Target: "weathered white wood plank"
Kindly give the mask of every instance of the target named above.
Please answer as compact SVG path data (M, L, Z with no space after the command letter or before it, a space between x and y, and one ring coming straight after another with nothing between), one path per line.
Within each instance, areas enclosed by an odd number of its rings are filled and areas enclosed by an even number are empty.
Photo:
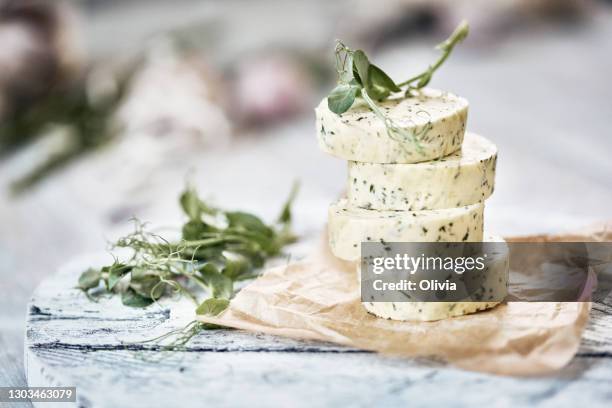
M0 293L3 293L0 297L0 386L22 387L27 385L23 369L23 324L26 313L26 307L27 299L32 289L27 286L32 284L11 272L15 270L14 259L0 247ZM26 408L32 404L22 403L0 403L0 406L10 408Z
M0 363L0 386L9 387L22 387L26 386L26 380L22 370L23 364L23 360L14 354L14 350L18 349L17 342L22 343L22 337L14 333L5 332L0 332ZM26 408L32 405L28 403L0 403L0 406L7 408Z
M223 407L283 406L300 407L375 406L392 407L445 406L466 407L483 406L506 407L522 406L549 407L573 407L579 401L589 401L589 406L602 407L609 405L612 368L608 360L578 359L558 377L527 379L500 377L461 371L429 362L385 358L372 354L322 353L250 353L238 352L216 353L172 353L162 359L149 353L117 351L40 350L28 355L28 373L31 383L60 372L62 377L51 377L58 382L67 381L77 385L80 405L87 407L136 407L167 406L196 407L206 406Z
M175 299L144 309L124 308L116 297L92 302L73 287L79 272L92 263L93 257L75 261L40 286L33 295L29 308L26 338L26 356L27 380L30 385L53 385L76 386L80 405L88 407L144 406L161 405L201 406L202 400L213 406L289 405L294 406L334 406L350 402L358 406L403 406L407 404L472 406L476 404L554 406L570 406L580 394L586 393L593 404L603 406L612 399L608 381L612 378L611 337L606 337L609 329L609 305L597 305L579 357L557 375L529 380L494 376L462 371L431 360L396 359L325 343L299 341L233 330L210 330L197 335L182 351L162 351L153 344L137 343L183 326L190 321L193 305L185 299Z
M589 323L584 333L582 343L579 351L579 355L592 356L590 355L601 356L605 356L612 359L612 296L608 296L603 302L594 303L591 313Z

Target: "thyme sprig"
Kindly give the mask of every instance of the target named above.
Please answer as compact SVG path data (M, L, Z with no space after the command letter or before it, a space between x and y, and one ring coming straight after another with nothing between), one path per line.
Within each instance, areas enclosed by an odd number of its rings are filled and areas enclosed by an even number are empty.
M405 81L397 83L379 67L371 63L363 50L352 50L339 40L335 48L336 66L338 81L337 85L328 96L328 108L333 112L339 115L349 110L357 99L362 99L368 106L385 125L390 136L396 140L403 142L408 141L413 143L420 149L418 141L422 135L428 131L429 126L425 126L418 134L407 132L384 113L376 103L403 92L405 97L411 97L414 91L421 89L429 84L433 75L449 57L456 45L464 40L469 32L469 26L466 21L462 21L448 38L435 47L442 52L437 61L430 65L422 72Z
M80 275L77 287L93 298L100 294L119 294L124 305L134 307L145 307L170 294L186 295L196 304L196 313L215 316L225 310L234 294L236 282L255 277L267 259L279 255L284 247L297 239L291 231L291 207L297 193L297 183L293 188L275 223L271 225L266 224L258 217L250 213L238 211L226 211L212 206L201 200L193 187L188 187L180 196L180 206L188 219L182 228L182 239L173 242L148 230L147 225L137 220L133 232L119 239L111 245L111 250L128 249L132 253L122 261L114 255L114 263L98 269L88 269ZM203 291L208 297L202 302L199 295Z

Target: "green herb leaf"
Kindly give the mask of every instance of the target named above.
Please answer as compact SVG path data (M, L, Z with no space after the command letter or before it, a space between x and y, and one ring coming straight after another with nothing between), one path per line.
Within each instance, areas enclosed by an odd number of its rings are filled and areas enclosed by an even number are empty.
M353 73L354 77L363 87L367 87L369 80L369 71L370 63L365 53L361 50L356 50L353 54Z
M199 269L199 274L206 285L211 289L212 295L215 298L220 298L229 299L233 294L233 281L228 276L221 274L216 266L208 262Z
M164 293L167 285L161 281L159 275L144 272L142 273L135 273L140 270L138 269L133 272L129 287L142 297L154 300L159 299Z
M216 215L219 211L215 208L209 206L198 197L196 189L191 186L189 186L180 196L179 200L181 207L190 220L195 221L202 221L202 216L207 215Z
M387 89L380 88L376 88L372 87L368 92L368 93L374 100L379 101L383 101L390 95L390 91Z
M148 306L153 303L152 299L144 297L137 293L131 288L122 293L122 301L123 305L131 307L140 308Z
M381 69L372 63L369 68L369 73L370 83L372 87L377 88L385 89L391 92L400 92L401 88Z
M337 114L341 114L347 111L353 104L361 88L359 86L346 84L340 84L332 90L328 97L328 108L333 112Z
M268 253L262 249L261 245L255 242L244 242L246 243L234 244L227 247L225 252L230 252L242 255L249 260L252 267L262 267L265 261L268 257ZM278 249L277 242L279 238L275 238L274 241L271 241L271 245L268 249L273 255L277 255Z
M185 192L182 193L179 200L181 207L186 215L188 216L191 221L200 221L202 209L201 211L200 200L195 190L189 187Z
M273 230L269 227L258 217L249 213L237 211L233 212L227 212L226 215L229 222L229 228L244 231L255 234L261 234L269 237L273 235Z
M232 280L238 279L246 273L247 273L252 269L251 267L252 263L250 263L247 257L242 254L228 251L224 252L225 260L225 265L222 271L222 274Z
M107 268L103 268L104 271L108 272L108 289L111 291L124 275L128 273L132 270L132 267L128 265L122 263L115 262L111 266Z
M207 225L202 222L198 220L191 220L183 225L182 230L182 235L183 239L188 240L196 240L201 238L203 233L208 232Z
M300 183L296 181L293 184L290 193L283 206L280 214L277 220L280 224L289 224L292 219L291 208L296 197L299 191Z
M216 298L229 299L233 296L233 281L228 277L224 275L220 275L214 282L212 289L212 296Z
M229 305L229 300L225 299L220 299L210 298L203 302L196 310L196 314L201 315L216 316L223 312Z
M81 274L78 280L78 288L84 291L87 291L91 289L96 288L99 284L101 276L100 271L92 268L90 268Z

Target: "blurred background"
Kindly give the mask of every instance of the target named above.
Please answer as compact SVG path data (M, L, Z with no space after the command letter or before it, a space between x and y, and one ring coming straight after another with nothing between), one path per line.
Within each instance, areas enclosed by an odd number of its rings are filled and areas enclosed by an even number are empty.
M249 210L270 219L275 216L294 179L303 183L295 208L296 230L309 242L318 239L326 219L327 205L343 192L347 163L320 153L316 143L313 107L334 86L333 41L339 38L353 48L364 48L375 62L399 81L421 71L437 56L434 45L445 38L462 18L470 20L471 34L433 78L432 85L458 94L470 100L469 129L492 139L500 149L495 193L487 203L486 224L490 231L504 235L565 231L612 218L612 136L610 132L612 113L612 1L597 0L365 0L257 1L223 0L84 0L62 1L0 0L0 291L0 385L21 384L13 373L21 368L23 318L28 296L39 281L78 253L105 250L106 240L132 229L128 220L134 215L157 226L178 226L182 220L176 197L190 178L203 196L225 207Z

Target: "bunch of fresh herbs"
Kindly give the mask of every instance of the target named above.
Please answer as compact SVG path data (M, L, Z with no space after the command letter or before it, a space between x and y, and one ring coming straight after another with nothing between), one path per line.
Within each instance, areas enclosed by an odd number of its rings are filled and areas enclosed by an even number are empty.
M468 22L462 21L447 39L435 47L442 52L437 61L422 72L405 81L397 83L379 67L371 63L364 51L351 49L341 42L337 42L335 52L338 77L338 83L328 96L328 106L331 111L339 115L349 110L353 105L356 99L362 99L385 125L390 136L396 140L413 142L418 146L419 134L412 134L405 131L386 115L376 103L385 100L392 96L403 93L405 98L413 95L415 91L428 85L434 73L447 59L456 45L467 37L469 30ZM424 132L429 129L425 127Z
M284 246L294 241L295 237L291 231L291 206L297 192L295 184L275 224L269 225L253 214L239 211L226 211L209 205L200 198L193 187L188 187L180 196L180 206L188 219L182 228L182 239L175 241L168 240L159 235L146 230L146 226L137 221L135 231L112 244L113 249L128 248L132 254L124 261L116 257L113 263L98 269L90 269L82 273L78 281L78 287L92 299L101 293L119 294L124 305L134 307L145 307L165 296L175 293L185 294L196 304L196 314L217 315L225 309L234 293L236 282L256 277L259 270L267 259L279 255ZM202 291L209 297L201 302L198 295Z
M96 149L112 140L119 131L117 124L112 118L127 92L134 70L130 70L126 73L121 73L114 77L115 87L112 92L108 92L96 98L92 98L88 84L90 80L87 75L66 84L55 84L39 99L31 103L15 106L0 123L0 158L32 142L45 137L52 128L63 127L69 137L68 143L57 152L46 159L41 160L32 170L12 183L12 190L17 194L34 185L50 173L60 168L86 152Z

